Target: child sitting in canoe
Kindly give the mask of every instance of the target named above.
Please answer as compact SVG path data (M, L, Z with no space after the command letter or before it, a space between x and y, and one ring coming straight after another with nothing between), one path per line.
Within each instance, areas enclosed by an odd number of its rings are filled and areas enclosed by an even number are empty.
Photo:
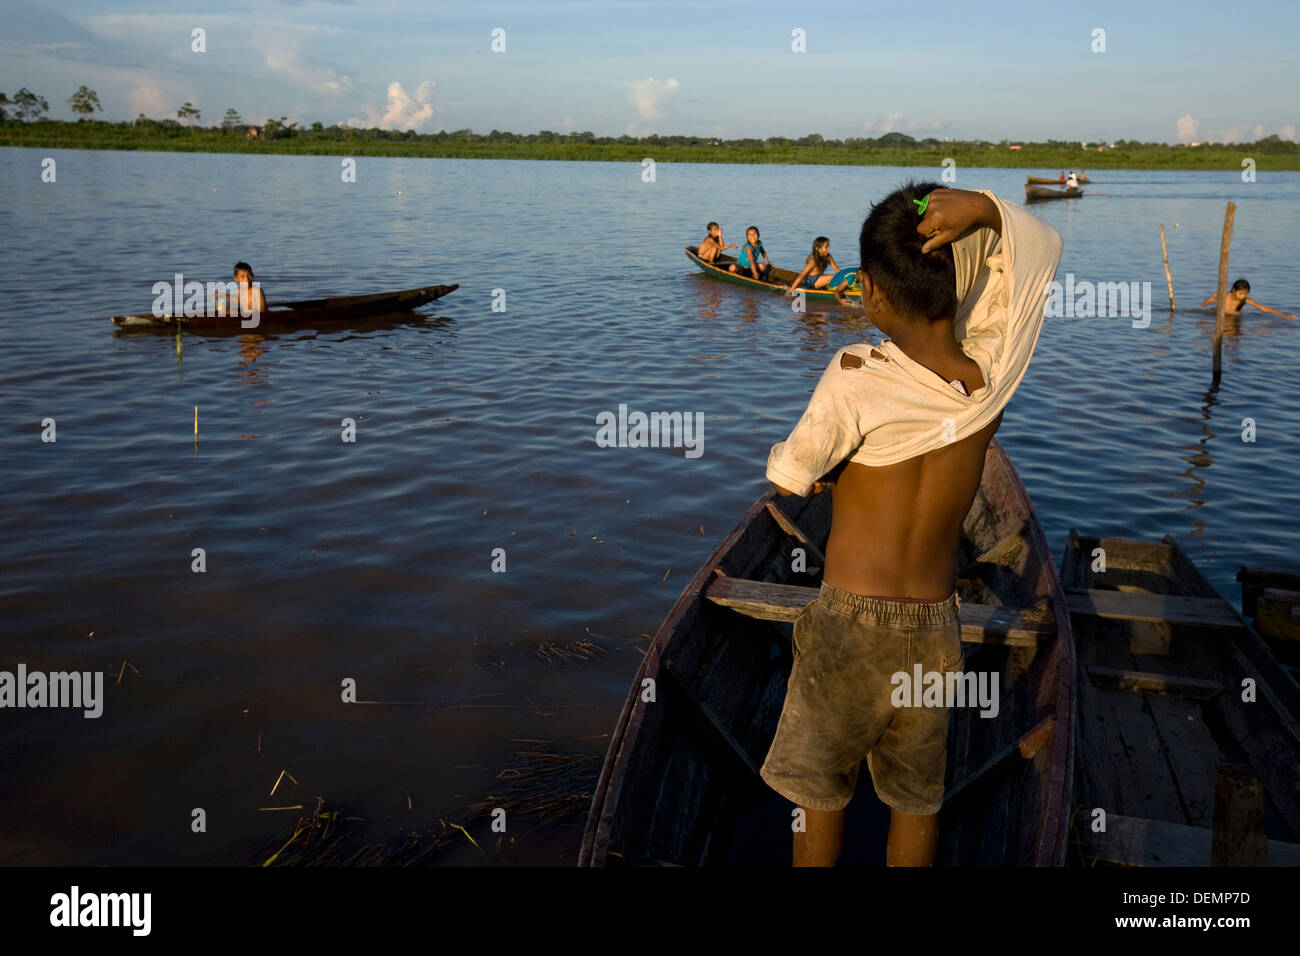
M707 235L698 248L697 255L704 262L712 263L724 252L728 249L739 248L734 244L722 244L722 231L717 222L708 222L706 229Z
M798 289L824 289L833 292L841 305L849 305L842 293L850 289L856 280L857 274L855 270L841 270L829 251L829 238L820 235L814 240L811 254L807 258L803 268L794 281L787 289L787 295L794 295Z
M1246 305L1251 305L1266 313L1290 319L1297 319L1296 314L1288 314L1262 305L1249 297L1250 285L1246 279L1237 279L1225 297L1225 315L1240 316ZM1202 306L1207 306L1215 302L1217 294L1212 294L1203 301Z
M821 236L814 239L811 252L806 259L803 267L789 287L789 294L793 294L798 288L811 289L820 289L830 287L834 277L841 271L829 251L829 238ZM829 268L832 270L829 274L825 271Z
M233 315L238 314L244 316L258 315L267 309L266 301L259 284L254 281L253 271L248 263L241 261L235 264L233 271L233 281L239 286L237 295L219 291L215 293L215 307L218 315Z
M749 226L746 232L747 242L741 250L738 263L729 266L729 272L747 274L753 278L762 281L769 281L774 268L763 247L757 227Z

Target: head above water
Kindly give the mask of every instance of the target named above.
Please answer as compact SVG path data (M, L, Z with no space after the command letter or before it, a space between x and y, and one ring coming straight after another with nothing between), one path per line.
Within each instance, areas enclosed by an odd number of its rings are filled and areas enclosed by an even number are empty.
M236 281L248 282L252 282L254 278L253 271L248 263L243 261L238 261L233 268L233 276Z
M1251 287L1248 281L1243 278L1235 281L1232 286L1230 291L1236 292L1240 290L1249 293Z
M862 272L873 287L871 296L863 283L863 303L871 319L880 327L867 303L878 295L886 300L875 307L887 321L891 314L904 321L922 322L954 317L957 309L956 280L951 244L946 244L923 255L921 250L927 238L917 232L918 218L916 203L941 185L933 182L910 182L871 207L859 235Z

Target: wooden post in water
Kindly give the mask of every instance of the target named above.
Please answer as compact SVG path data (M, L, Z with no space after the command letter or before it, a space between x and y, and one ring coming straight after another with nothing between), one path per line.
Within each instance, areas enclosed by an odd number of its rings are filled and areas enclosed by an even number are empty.
M1264 791L1262 781L1247 765L1220 764L1217 769L1215 788L1211 865L1217 867L1268 866L1268 847L1263 827L1264 809Z
M1226 298L1229 256L1236 206L1230 200L1227 205L1221 242L1215 329L1213 339L1213 380L1217 383L1221 374L1221 346L1226 314Z
M1172 281L1167 252L1165 232L1163 224L1160 227L1162 254L1167 281L1169 296L1171 313L1176 311Z

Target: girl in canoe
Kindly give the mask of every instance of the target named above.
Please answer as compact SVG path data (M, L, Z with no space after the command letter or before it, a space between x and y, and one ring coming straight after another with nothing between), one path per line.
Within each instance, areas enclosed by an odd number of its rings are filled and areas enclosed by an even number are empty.
M757 227L751 226L746 231L747 242L741 250L738 263L729 266L729 271L734 273L749 274L752 278L762 281L769 281L774 268L763 247Z
M793 281L787 294L793 294L798 288L813 289L826 288L830 286L834 276L841 271L829 250L829 239L823 235L814 239L811 252L806 259L802 269ZM833 271L827 273L828 268Z
M794 295L798 289L827 289L834 293L841 305L848 305L842 293L850 288L856 279L856 272L852 270L841 270L829 251L829 238L820 235L813 242L812 251L806 260L802 269L788 289L787 295Z

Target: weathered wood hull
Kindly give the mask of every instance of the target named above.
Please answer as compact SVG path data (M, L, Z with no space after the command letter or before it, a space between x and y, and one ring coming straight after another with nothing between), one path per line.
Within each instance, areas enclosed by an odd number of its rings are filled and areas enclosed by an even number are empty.
M747 274L733 273L728 270L728 266L737 262L736 258L723 255L718 257L714 263L708 263L698 257L698 247L692 246L684 249L689 259L708 275L721 280L761 291L783 293L779 286L792 284L798 273L774 267L772 274L775 281L765 282L758 280ZM837 301L835 294L827 289L810 290L804 289L805 299L811 301ZM845 300L853 304L860 304L861 300L860 291L856 289L852 292L840 291Z
M1026 202L1032 202L1083 197L1084 193L1083 189L1061 187L1057 188L1025 184Z
M253 332L265 327L310 326L316 323L340 322L408 312L448 294L458 288L458 284L452 284L357 296L341 296L285 303L269 309L260 315L256 327L243 328L241 316L155 316L151 313L111 316L114 326L126 330L223 330Z
M769 846L768 863L789 863L791 806L757 776L780 717L791 660L789 619L814 596L820 573L792 572L792 548L804 545L811 567L830 530L830 494L805 499L761 497L684 590L650 645L615 728L594 797L580 855L580 865L724 865L742 856L752 861L755 841ZM955 708L949 747L948 797L941 815L939 863L953 865L1062 865L1064 858L1072 767L1073 651L1063 593L1040 526L1010 461L995 440L989 448L982 485L966 521L959 562L963 630L967 671L992 671L1000 681L1000 715L981 719L973 708ZM765 582L759 587L783 592L791 612L757 620L734 610L743 581ZM869 775L864 769L849 819L870 795ZM883 864L883 848L859 862ZM646 701L644 691L652 679L656 700ZM849 847L842 862L854 862Z
M1270 864L1300 865L1300 689L1231 605L1224 601L1169 535L1161 543L1079 536L1071 531L1061 572L1072 609L1078 659L1076 805L1073 859L1124 865L1209 865L1218 769L1225 764L1245 765L1262 781L1267 799L1265 822ZM1245 680L1253 681L1255 701L1243 701ZM1106 830L1095 829L1104 812Z

